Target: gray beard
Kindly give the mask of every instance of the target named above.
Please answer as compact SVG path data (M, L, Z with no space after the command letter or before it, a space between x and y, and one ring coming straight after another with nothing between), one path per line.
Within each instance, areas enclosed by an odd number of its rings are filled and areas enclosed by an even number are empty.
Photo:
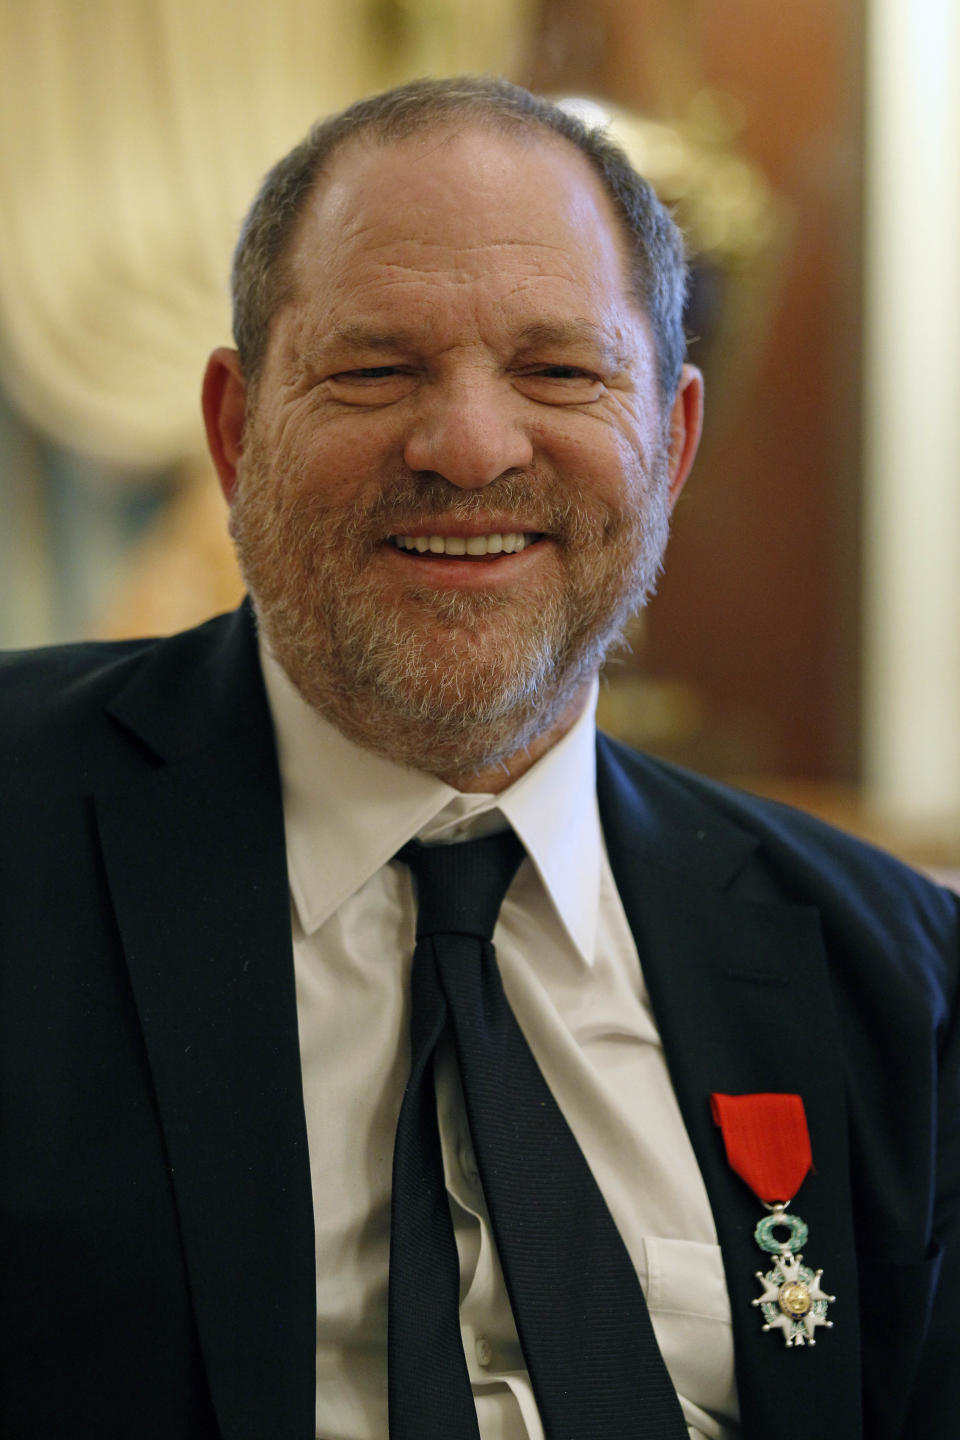
M330 509L298 476L278 475L262 456L255 436L247 440L241 481L231 514L231 530L267 645L304 698L351 740L404 765L432 774L466 776L514 757L556 722L622 636L627 621L650 597L661 568L669 521L665 454L659 456L637 511L613 511L585 492L530 477L506 477L478 492L459 492L438 477L403 475L372 505ZM522 601L498 590L476 593L436 591L426 581L421 589L410 589L403 610L387 609L366 570L385 534L397 534L433 514L462 521L494 509L529 517L530 526L558 540L562 568Z

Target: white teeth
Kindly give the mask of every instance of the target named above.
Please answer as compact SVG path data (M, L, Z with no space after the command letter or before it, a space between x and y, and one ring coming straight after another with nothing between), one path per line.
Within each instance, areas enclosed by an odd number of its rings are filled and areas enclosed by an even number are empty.
M438 555L463 556L479 556L518 553L536 540L537 535L512 532L470 537L433 535L427 536L393 536L393 542L398 548L422 554L428 552Z

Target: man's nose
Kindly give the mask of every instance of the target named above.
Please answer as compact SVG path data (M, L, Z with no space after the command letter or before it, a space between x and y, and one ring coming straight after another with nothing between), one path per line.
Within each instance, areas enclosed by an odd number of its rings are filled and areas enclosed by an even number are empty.
M533 446L526 428L517 412L516 398L508 389L505 394L494 386L487 387L480 383L442 389L424 396L423 404L412 424L404 445L404 459L413 471L439 474L452 485L465 489L483 488L508 471L529 467L533 458Z

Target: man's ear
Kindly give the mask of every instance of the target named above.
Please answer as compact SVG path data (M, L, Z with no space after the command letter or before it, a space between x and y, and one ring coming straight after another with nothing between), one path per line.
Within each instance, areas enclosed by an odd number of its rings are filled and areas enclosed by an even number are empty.
M209 450L218 474L222 491L228 503L232 502L237 482L237 466L242 453L247 394L245 381L238 352L230 347L220 347L211 354L205 372L202 391L202 406Z
M697 452L702 428L704 387L702 373L694 365L683 364L679 384L672 404L668 428L669 440L668 464L669 478L669 502L672 511L692 467Z

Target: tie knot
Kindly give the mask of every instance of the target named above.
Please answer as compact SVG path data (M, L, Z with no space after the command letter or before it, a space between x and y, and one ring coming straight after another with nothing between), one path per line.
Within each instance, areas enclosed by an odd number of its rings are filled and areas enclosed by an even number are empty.
M410 867L417 884L417 939L440 933L460 933L486 940L491 940L503 899L524 855L523 845L511 829L473 841L427 846L412 840L399 851L397 857Z

